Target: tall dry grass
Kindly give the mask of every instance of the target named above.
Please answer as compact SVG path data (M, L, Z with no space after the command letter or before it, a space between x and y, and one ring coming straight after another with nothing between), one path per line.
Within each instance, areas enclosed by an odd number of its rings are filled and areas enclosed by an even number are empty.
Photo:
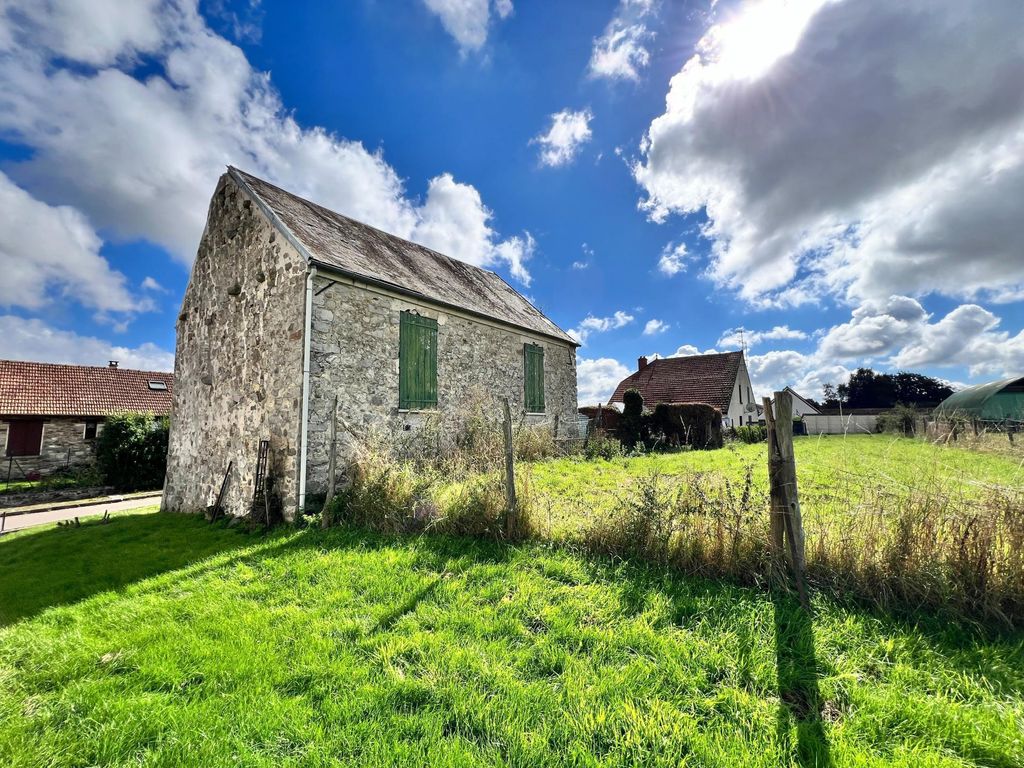
M1024 490L994 486L947 494L936 488L902 488L850 476L847 485L833 483L830 498L816 499L816 511L805 519L807 574L812 589L842 600L853 600L889 611L906 612L918 609L1011 626L1024 626ZM656 474L637 478L632 489L619 497L611 509L571 539L589 549L614 556L644 559L698 575L760 585L779 582L785 568L770 552L768 528L770 503L765 493L754 485L750 467L738 484L716 474L696 474L667 478Z
M459 407L425 414L418 428L410 432L383 428L360 436L356 462L348 469L343 487L329 503L328 516L335 523L353 524L388 533L402 533L432 531L497 539L521 540L534 534L528 462L555 455L556 444L551 427L547 424L529 425L521 415L513 424L513 449L518 465L516 481L517 499L516 512L510 525L504 475L505 437L494 398L482 390L472 390L463 397Z

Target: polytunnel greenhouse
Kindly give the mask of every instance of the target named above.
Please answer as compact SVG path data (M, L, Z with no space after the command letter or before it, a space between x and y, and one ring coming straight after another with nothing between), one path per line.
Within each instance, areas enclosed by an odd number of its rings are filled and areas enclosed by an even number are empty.
M1008 379L967 387L953 394L937 406L933 415L939 419L968 419L974 421L1001 422L1013 421L1024 422L1024 377Z

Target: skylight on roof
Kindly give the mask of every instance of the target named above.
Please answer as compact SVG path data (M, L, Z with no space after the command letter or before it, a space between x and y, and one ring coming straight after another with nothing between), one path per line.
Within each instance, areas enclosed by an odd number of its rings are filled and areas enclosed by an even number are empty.
M156 390L160 391L167 390L167 383L162 380L149 380L148 385L150 390Z

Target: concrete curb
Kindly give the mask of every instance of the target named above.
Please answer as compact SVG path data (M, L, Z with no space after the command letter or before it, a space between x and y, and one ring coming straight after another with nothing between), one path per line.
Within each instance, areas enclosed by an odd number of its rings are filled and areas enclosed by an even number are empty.
M117 503L136 500L157 499L162 498L162 492L152 492L147 493L107 496L88 499L82 499L52 504L45 504L6 508L0 508L0 515L8 517L83 507Z

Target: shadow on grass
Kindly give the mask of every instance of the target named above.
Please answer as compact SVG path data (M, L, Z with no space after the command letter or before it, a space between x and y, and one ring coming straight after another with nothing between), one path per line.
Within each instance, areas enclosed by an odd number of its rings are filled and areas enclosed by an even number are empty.
M73 603L98 593L121 588L154 575L178 569L224 551L253 544L254 539L237 530L210 525L200 516L158 513L113 516L106 525L97 520L85 521L81 527L55 527L23 533L0 542L0 627L31 617L50 607Z
M791 722L795 721L797 734L796 755L797 763L804 768L830 768L833 764L822 718L823 704L819 688L820 670L816 654L812 613L801 605L793 594L773 591L775 642L778 688L781 702L778 719L780 741L787 742Z

